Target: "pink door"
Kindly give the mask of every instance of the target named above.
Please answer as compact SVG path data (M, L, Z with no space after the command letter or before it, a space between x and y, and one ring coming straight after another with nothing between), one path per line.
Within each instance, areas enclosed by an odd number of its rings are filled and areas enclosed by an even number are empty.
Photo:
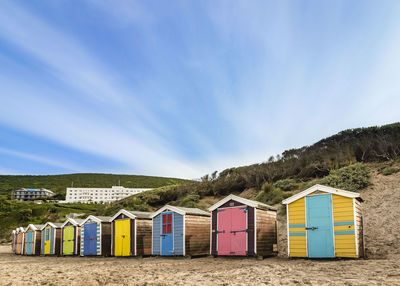
M247 217L247 213L244 207L235 207L237 208L218 209L218 243L217 241L218 248L218 255L246 255L247 226L246 225Z

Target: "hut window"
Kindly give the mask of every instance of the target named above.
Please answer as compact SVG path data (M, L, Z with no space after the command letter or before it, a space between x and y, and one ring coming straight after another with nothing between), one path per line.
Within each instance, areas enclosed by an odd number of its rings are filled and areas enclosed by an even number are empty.
M46 232L46 240L49 240L49 230L47 227Z
M163 223L163 234L173 233L172 232L172 214L163 214L162 225Z

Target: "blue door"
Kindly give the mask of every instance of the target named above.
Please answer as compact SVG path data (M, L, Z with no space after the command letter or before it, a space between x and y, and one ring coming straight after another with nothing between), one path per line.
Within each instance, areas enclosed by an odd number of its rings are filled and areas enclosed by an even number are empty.
M165 212L160 215L162 216L161 223L161 255L166 256L174 255L173 242L173 213L171 212Z
M97 255L97 223L89 223L84 225L84 255Z
M307 237L308 257L313 258L334 258L334 252L333 230L332 215L332 197L330 193L326 195L319 195L306 197Z
M28 255L32 255L33 241L33 231L28 231L27 234L26 240L27 240L26 245L27 249L26 247L26 254Z

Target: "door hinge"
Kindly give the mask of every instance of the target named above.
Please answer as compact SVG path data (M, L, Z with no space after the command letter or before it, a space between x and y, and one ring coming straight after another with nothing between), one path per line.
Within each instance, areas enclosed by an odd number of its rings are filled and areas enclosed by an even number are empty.
M221 230L223 231L216 231L216 234L223 233L225 233L225 230Z

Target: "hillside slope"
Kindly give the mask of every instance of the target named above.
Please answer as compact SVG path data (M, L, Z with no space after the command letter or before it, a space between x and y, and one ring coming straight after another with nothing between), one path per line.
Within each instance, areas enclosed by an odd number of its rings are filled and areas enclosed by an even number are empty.
M67 187L71 187L72 183L74 187L110 187L119 183L124 187L137 188L155 188L170 185L180 184L188 181L181 179L150 176L134 175L105 174L95 173L79 173L77 174L47 175L30 176L32 175L0 175L0 195L9 195L12 190L20 188L46 188L62 195L65 193Z
M259 195L262 202L273 204L290 195L290 191L306 187L314 181L322 178L341 168L358 163L378 163L393 162L400 154L400 122L387 125L346 130L317 142L310 146L287 150L263 163L235 168L231 168L204 176L201 182L192 182L178 186L166 187L132 197L100 209L99 213L108 214L116 210L127 206L141 210L151 210L171 202L185 207L201 206L202 200L208 197L221 197L233 193L237 194L253 188L257 194L264 189L264 194ZM334 187L344 187L338 182ZM271 188L268 184L276 186L278 188Z

